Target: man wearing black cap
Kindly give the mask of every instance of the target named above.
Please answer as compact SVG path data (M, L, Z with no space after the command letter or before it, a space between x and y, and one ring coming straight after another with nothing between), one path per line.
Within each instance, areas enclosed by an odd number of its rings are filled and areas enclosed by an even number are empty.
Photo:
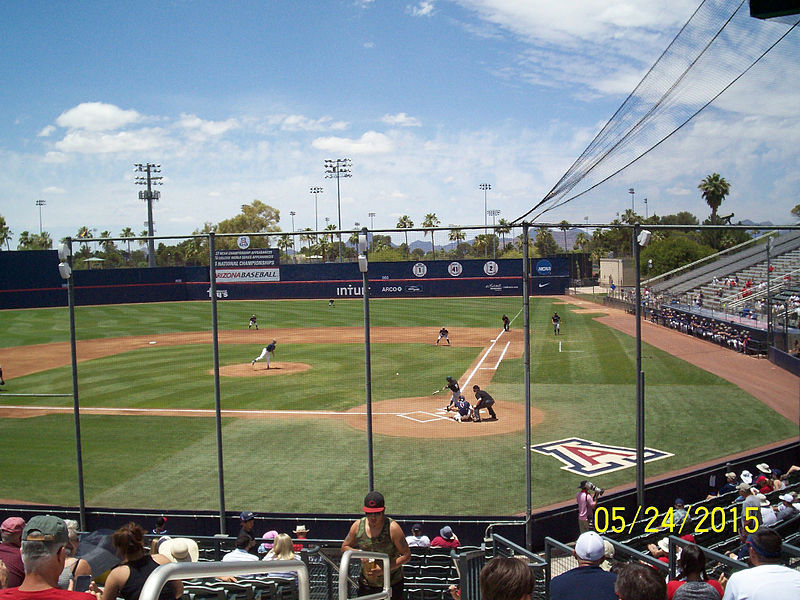
M64 568L69 540L68 530L64 521L57 517L49 515L38 515L30 519L22 533L22 559L25 566L25 578L20 586L0 590L0 597L4 600L98 600L103 596L100 592L92 593L77 592L57 589L58 579Z
M253 535L254 521L254 513L250 511L243 511L240 515L241 528L237 537L244 535L246 535L250 537L252 541L255 541L255 536ZM251 544L247 551L257 556L257 544Z
M373 491L366 495L363 510L366 516L354 521L341 547L342 551L359 550L387 554L389 558L391 597L397 600L402 598L404 585L402 565L410 561L411 552L401 527L397 522L385 515L385 502L381 493ZM360 578L358 596L377 593L382 590L384 573L381 561L363 560Z
M411 527L412 534L406 537L407 544L411 547L430 547L431 542L428 536L422 534L422 526L420 523L416 523Z
M781 553L782 539L776 531L767 527L763 527L747 537L746 543L752 568L739 571L731 576L726 586L723 600L784 600L800 598L800 572L781 564Z

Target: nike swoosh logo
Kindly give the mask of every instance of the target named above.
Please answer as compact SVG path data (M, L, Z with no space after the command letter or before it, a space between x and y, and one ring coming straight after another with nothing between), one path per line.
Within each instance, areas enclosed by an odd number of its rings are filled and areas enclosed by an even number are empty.
M550 284L550 282L546 282L548 283L539 283L538 286L540 288L544 287Z

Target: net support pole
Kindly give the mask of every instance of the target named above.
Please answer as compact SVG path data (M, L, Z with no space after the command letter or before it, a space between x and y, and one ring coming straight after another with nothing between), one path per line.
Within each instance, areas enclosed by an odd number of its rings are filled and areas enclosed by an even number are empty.
M522 284L523 300L524 359L525 430L525 471L526 491L525 536L527 549L531 550L533 540L532 513L531 450L531 408L530 385L531 381L530 372L530 316L529 312L530 304L529 298L530 292L529 226L528 222L523 222L522 227L523 256L522 261L523 280Z
M208 235L209 249L209 277L210 283L209 292L211 301L213 369L214 381L215 413L217 460L218 466L219 507L220 529L221 534L226 534L225 511L224 474L222 428L219 360L218 323L215 266L215 234L211 231Z
M365 366L366 421L368 470L368 479L369 491L374 491L373 433L372 397L371 388L371 352L370 329L369 294L369 288L368 273L365 269L362 273L362 291L364 310Z
M636 490L638 506L644 506L644 490L645 468L644 456L645 420L641 344L641 316L642 311L641 292L640 247L639 240L640 226L635 224L632 231L633 243L633 255L635 275L635 344L636 366Z

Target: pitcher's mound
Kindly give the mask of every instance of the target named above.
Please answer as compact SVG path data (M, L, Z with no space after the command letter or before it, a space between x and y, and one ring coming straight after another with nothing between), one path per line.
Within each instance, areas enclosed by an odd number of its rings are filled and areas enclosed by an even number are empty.
M239 364L223 366L220 367L220 376L231 377L247 377L295 374L309 370L311 366L305 363L281 362L272 362L268 370L265 364L257 363L255 365L247 364ZM208 372L213 374L213 371Z

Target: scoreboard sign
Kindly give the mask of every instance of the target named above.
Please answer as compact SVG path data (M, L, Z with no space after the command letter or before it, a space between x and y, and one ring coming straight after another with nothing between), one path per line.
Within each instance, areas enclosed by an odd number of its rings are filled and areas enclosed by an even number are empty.
M280 251L274 248L247 248L249 249L225 250L216 250L214 255L215 259L215 277L217 284L228 283L251 283L280 281L279 265Z

